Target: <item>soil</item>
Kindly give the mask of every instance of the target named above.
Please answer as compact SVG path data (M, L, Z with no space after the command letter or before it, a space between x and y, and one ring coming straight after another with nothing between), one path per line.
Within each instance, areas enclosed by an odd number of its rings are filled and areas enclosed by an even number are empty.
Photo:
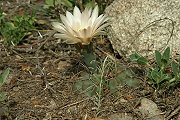
M180 88L176 88L171 91L160 93L155 90L153 86L146 81L143 77L139 87L130 87L126 85L121 86L118 90L121 94L117 96L108 92L103 96L104 98L102 102L100 111L97 112L93 97L86 96L82 93L78 93L73 90L73 86L76 82L81 72L87 71L81 60L82 56L77 51L73 45L67 45L59 41L53 37L54 31L52 30L51 23L47 21L42 23L38 23L41 20L49 19L51 17L39 14L37 19L37 26L41 28L41 30L31 32L23 41L20 45L8 47L1 42L0 47L0 73L7 68L10 68L9 82L3 86L4 87L0 90L8 93L6 101L0 102L0 110L6 109L6 114L0 115L2 120L80 120L87 115L89 119L98 117L105 118L114 113L128 113L139 118L139 120L143 120L134 110L138 105L142 97L143 98L148 98L155 102L164 115L167 116L171 113L179 106ZM110 54L116 59L119 64L129 64L120 57L114 54L110 43L106 37L104 37L100 44L95 42L94 46L97 57L104 59L106 54ZM25 6L29 10L33 8L22 2L17 3L16 1L8 0L6 1L0 1L4 11L7 15L17 15ZM43 6L45 2L37 0L32 0L31 3L38 6ZM178 120L178 115L171 116L171 120ZM96 40L102 38L96 38Z

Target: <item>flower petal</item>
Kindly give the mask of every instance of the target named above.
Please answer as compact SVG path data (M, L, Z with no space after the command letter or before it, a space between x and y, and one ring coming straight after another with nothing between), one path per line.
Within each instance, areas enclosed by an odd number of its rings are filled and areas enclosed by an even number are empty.
M83 28L87 28L88 26L89 15L88 14L88 9L87 8L82 12L81 19L81 27Z
M101 25L99 28L98 27L92 35L93 36L105 34L105 32L101 30L104 28L108 26L110 24L105 24Z
M70 23L68 19L63 15L60 15L60 17L63 23L66 27L71 27L69 23Z
M76 5L73 12L74 18L75 19L79 22L82 22L80 21L81 15L81 13L78 7Z
M94 23L98 16L98 12L99 12L98 6L96 6L93 11L91 16L92 20L92 23Z
M52 22L52 26L55 27L53 29L59 32L65 32L67 30L64 29L64 25L62 23L56 22Z
M72 27L73 23L73 15L69 12L67 10L66 15L66 16Z
M92 14L92 7L88 9L88 14L90 18Z
M108 20L109 19L105 19L107 18L103 15L100 15L95 21L93 25L92 32L96 31L96 29L102 25L102 24Z
M65 42L68 44L74 44L80 42L81 42L81 40L74 37L67 36L66 34L55 34L54 36L55 38L59 38L66 39Z

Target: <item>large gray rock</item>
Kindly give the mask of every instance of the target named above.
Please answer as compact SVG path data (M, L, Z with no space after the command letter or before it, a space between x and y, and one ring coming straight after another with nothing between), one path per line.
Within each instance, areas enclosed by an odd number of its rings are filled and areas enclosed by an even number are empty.
M110 17L111 23L109 34L109 38L111 42L113 47L120 55L124 56L128 56L135 52L139 53L145 56L151 57L155 50L163 51L166 47L170 47L172 51L176 51L180 49L180 0L115 0L105 11L108 16Z

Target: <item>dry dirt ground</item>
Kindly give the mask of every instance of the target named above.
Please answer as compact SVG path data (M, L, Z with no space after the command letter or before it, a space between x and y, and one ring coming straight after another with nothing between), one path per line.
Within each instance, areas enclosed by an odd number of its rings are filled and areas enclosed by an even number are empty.
M121 92L121 95L117 96L108 93L103 96L104 98L101 108L99 112L96 111L96 107L93 101L93 98L77 93L73 90L73 86L80 75L79 73L86 70L82 65L81 57L73 46L60 43L53 37L54 31L52 32L50 22L42 25L43 30L35 31L30 34L25 40L31 41L28 43L17 46L11 47L4 46L1 42L0 47L0 73L7 68L10 68L9 83L4 85L1 91L5 91L8 93L6 101L0 102L0 110L8 109L5 115L0 116L2 120L9 120L13 119L20 120L80 120L87 114L89 118L97 118L95 117L107 118L110 114L117 113L129 113L134 116L138 117L134 110L138 105L141 98L146 98L150 99L156 103L163 114L169 115L179 104L179 93L180 89L176 88L175 90L160 94L150 85L146 81L142 79L139 87L130 87L126 85L122 86L117 90ZM103 53L108 53L115 56L107 39L105 38L105 43L101 45L96 45L95 43L96 48L95 52L97 56L102 58L106 55ZM5 6L3 8L7 14L14 14L20 10L24 5L20 5L14 1L3 1ZM34 0L32 4L43 5L43 1ZM171 120L178 120L178 115L174 115ZM117 61L127 63L119 59L118 58ZM140 120L144 119L139 117Z

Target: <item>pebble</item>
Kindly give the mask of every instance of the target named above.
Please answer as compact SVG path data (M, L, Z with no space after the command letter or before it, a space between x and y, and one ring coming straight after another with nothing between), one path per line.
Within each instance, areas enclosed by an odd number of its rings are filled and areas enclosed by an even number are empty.
M13 87L13 91L17 92L18 91L20 90L20 87Z

